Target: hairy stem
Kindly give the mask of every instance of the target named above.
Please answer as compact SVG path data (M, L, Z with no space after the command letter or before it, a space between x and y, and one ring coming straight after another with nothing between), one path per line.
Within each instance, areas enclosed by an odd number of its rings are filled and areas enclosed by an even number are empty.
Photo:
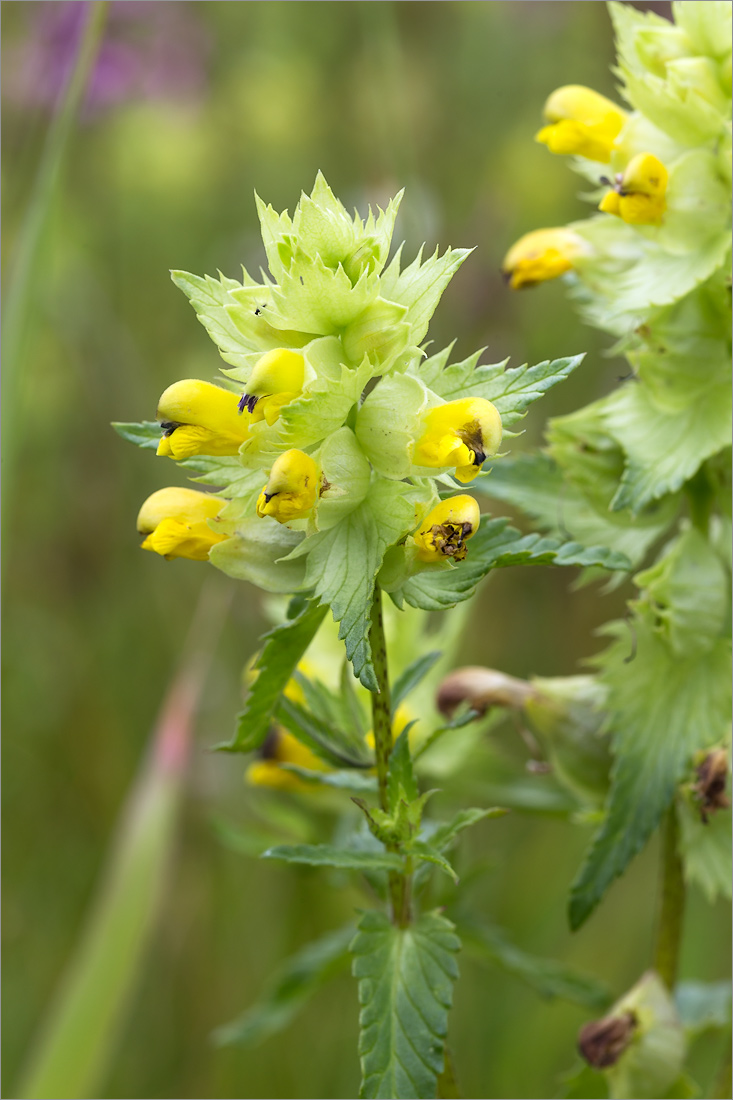
M655 955L655 968L670 990L674 988L678 970L685 899L685 890L682 863L679 853L679 829L676 808L673 801L662 824L662 857L661 884Z
M389 759L392 751L392 719L387 654L382 612L381 589L375 585L371 614L371 624L369 637L378 687L378 691L372 694L372 713L380 808L386 812L390 811L388 788ZM393 922L403 928L410 922L410 880L409 867L403 872L391 872L389 878L392 918ZM387 850L399 852L398 844L387 844Z

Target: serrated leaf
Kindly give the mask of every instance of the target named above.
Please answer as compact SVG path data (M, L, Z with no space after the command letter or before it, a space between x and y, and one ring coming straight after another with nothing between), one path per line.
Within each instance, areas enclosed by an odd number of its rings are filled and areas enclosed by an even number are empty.
M363 768L371 767L374 762L367 757L365 747L355 743L353 738L336 727L324 721L285 695L281 695L276 706L276 714L279 720L293 736L330 765Z
M351 945L354 976L359 980L360 1022L361 1031L359 1047L362 1067L361 1098L426 1098L435 1096L437 1079L443 1068L448 1011L452 1002L452 987L459 973L455 956L460 947L453 924L438 913L425 913L415 924L405 928L394 927L382 913L368 912L362 916L357 933Z
M388 794L390 810L394 813L401 799L405 799L410 802L418 798L418 788L413 769L409 741L409 731L405 728L396 740L392 749L389 760L388 783Z
M112 422L111 427L124 439L144 449L157 450L161 437L161 424L156 421L144 421L142 422Z
M334 620L340 623L339 636L345 643L347 656L353 665L354 673L369 690L376 691L377 687L368 637L371 606L375 580L386 550L415 525L414 503L404 497L409 488L402 483L374 480L365 500L338 524L325 533L312 536L302 547L307 552L306 585L312 585L321 602L330 606Z
M171 271L171 279L186 294L200 321L219 350L224 360L236 367L248 365L250 352L258 350L267 350L261 344L245 336L230 317L227 307L236 304L229 291L242 289L242 284L223 276L217 280L208 275L203 278L183 271Z
M398 678L392 688L391 695L392 715L411 691L420 684L442 655L441 651L432 651L419 657L408 666Z
M271 977L261 998L238 1018L216 1030L212 1036L218 1046L235 1045L251 1047L284 1030L319 989L340 971L349 959L349 944L354 934L354 926L348 925L304 946L279 966L277 972Z
M427 333L429 322L439 302L443 292L454 274L472 250L468 249L449 249L440 257L437 246L435 252L424 262L422 247L412 264L400 271L401 248L382 275L381 297L409 308L404 320L411 325L410 340L412 344L419 345Z
M677 985L674 992L675 1000L680 1017L688 1034L697 1035L705 1031L730 1028L731 1022L731 987L728 981L711 982L685 981Z
M479 583L492 569L514 565L547 565L580 566L599 565L609 569L628 569L628 559L623 555L603 547L585 547L575 542L564 542L543 538L536 534L521 536L517 530L509 526L506 517L482 522L479 531L469 544L468 558L456 566L446 569L427 570L411 577L395 595L413 606L427 610L442 610L471 597Z
M461 832L484 819L503 816L509 811L500 807L493 807L488 809L470 808L458 811L451 821L440 824L430 836L430 844L440 852L448 849Z
M731 898L731 864L733 853L731 834L731 812L720 809L711 814L706 823L702 820L699 807L689 804L685 799L679 799L678 806L680 833L680 851L683 861L685 878L688 883L698 885L711 905L718 897Z
M632 624L636 640L634 659L629 660L630 637L627 624L613 623L609 629L616 639L598 660L602 679L609 687L608 711L616 759L604 822L593 840L585 862L570 891L570 927L578 928L587 918L612 882L645 844L672 799L677 784L694 752L721 740L730 716L730 643L720 637L709 650L676 657L655 627L653 610L640 604Z
M393 853L344 848L323 844L317 845L278 845L263 852L261 858L314 866L327 866L360 871L376 871L383 870L400 871L403 865L400 857Z
M532 367L524 365L506 370L506 361L498 364L477 366L480 351L461 362L445 367L441 366L436 356L425 364L416 366L413 370L429 388L448 402L471 395L491 401L501 414L503 428L507 428L525 416L528 407L552 387L569 376L582 361L583 355L542 362Z
M326 609L308 601L295 617L277 626L264 636L262 651L255 666L258 671L258 675L251 688L243 709L237 717L235 733L231 742L220 747L229 751L248 752L258 748L266 738L275 709L281 694L300 660L313 639L325 616Z
M596 979L577 972L558 961L539 957L525 951L512 942L503 929L487 922L473 919L459 922L459 930L467 950L472 950L477 956L495 964L505 971L521 979L543 997L551 999L556 997L601 1013L613 1000L608 989Z

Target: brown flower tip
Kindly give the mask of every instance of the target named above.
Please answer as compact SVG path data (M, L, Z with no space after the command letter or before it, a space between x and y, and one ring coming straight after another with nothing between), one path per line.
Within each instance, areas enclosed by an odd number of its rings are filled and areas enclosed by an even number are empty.
M709 813L728 808L731 804L725 794L725 790L728 776L728 757L725 749L718 749L709 753L696 770L698 780L693 789L700 803L700 810L703 823L707 824Z
M631 1012L626 1012L619 1016L611 1016L587 1023L581 1028L578 1039L578 1049L583 1058L595 1069L604 1069L614 1065L627 1048L638 1025L637 1017Z
M524 681L495 670L476 666L469 666L454 671L443 680L438 690L436 704L442 714L450 716L461 703L468 702L471 707L483 714L492 706L519 708L525 705L528 698L536 693L534 688Z

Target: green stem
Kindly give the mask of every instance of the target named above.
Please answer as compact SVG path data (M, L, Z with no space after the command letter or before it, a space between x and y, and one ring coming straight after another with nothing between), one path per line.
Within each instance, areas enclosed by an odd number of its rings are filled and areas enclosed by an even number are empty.
M372 694L372 714L380 808L387 814L390 810L388 787L389 761L392 749L392 721L387 652L384 630L380 587L375 585L371 614L371 624L369 637L378 690ZM389 878L392 919L397 926L404 927L410 923L410 889L411 867L408 858L404 872L391 872ZM388 844L386 849L399 854L399 844Z
M10 496L7 490L12 483L10 475L17 448L17 441L23 437L21 387L27 390L26 374L28 366L27 348L30 312L38 297L37 281L44 238L65 152L77 113L100 45L109 5L108 0L97 0L91 5L76 57L73 71L66 87L59 107L50 125L16 246L14 263L4 305L2 341L2 355L4 379L3 424L3 458L6 492L3 508L6 514Z
M655 954L655 968L669 989L673 989L676 982L679 963L685 896L685 888L682 863L679 853L679 829L676 808L673 802L668 810L662 826L662 865L660 903Z

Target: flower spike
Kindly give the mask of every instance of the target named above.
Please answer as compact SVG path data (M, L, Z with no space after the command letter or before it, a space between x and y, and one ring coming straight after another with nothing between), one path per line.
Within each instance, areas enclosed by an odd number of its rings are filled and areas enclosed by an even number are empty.
M599 204L600 210L617 216L629 224L658 224L662 220L666 207L666 196L668 173L664 164L652 154L644 153L636 156L630 161L624 172L617 175L611 189Z
M307 516L315 503L318 493L318 469L313 459L302 451L292 448L278 457L271 469L269 479L260 494L256 506L257 516L271 516L281 523L286 523Z
M303 354L279 347L267 353L258 360L253 369L247 384L247 390L242 396L239 403L240 412L248 411L252 417L252 422L258 422L264 419L271 426L279 416L282 407L300 395L303 386L305 370L305 362Z
M225 539L226 535L217 535L209 526L206 520L215 519L223 506L223 501L211 495L186 488L169 487L157 491L147 498L139 512L137 520L137 531L146 537L140 548L155 552L168 559L180 557L206 561L212 547Z
M537 141L546 145L551 152L559 154L575 154L606 164L610 159L615 140L626 122L627 114L615 104L598 93L584 86L568 85L557 89L546 101L543 112L548 124L534 136Z
M249 436L249 417L241 417L236 394L210 383L195 379L186 379L175 383L165 390L158 403L157 416L164 434L157 449L157 454L182 459L198 454L221 456L237 454L241 445Z
M480 521L480 509L475 499L465 493L443 501L428 514L413 537L418 549L418 559L425 562L438 562L450 557L455 561L462 561L467 555L466 541L476 534Z
M464 482L470 481L479 473L486 458L496 453L500 444L502 435L501 418L493 403L481 398L466 398L445 403L429 410L422 418L423 433L417 443L413 457L414 465L432 467L456 466L456 479Z

